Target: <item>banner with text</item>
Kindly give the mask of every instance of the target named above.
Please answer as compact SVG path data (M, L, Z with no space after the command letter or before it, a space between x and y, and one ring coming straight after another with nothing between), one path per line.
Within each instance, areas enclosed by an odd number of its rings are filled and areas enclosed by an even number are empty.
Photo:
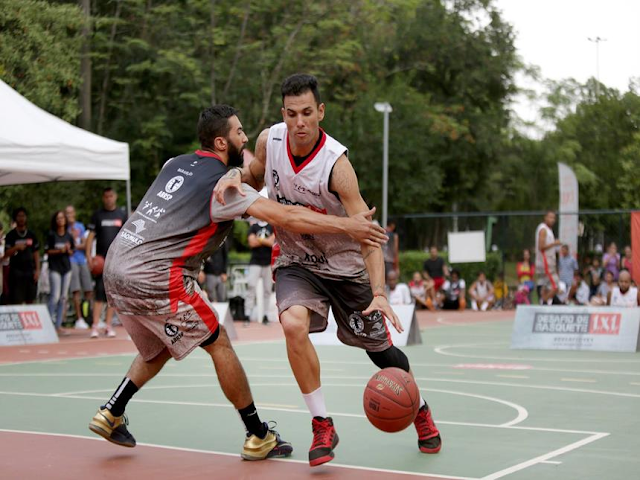
M57 343L59 340L47 309L44 305L16 305L12 306L0 306L0 346L52 343Z
M518 306L511 339L511 348L521 349L580 350L596 351L637 352L639 345L640 321L640 308L592 307L558 306Z
M577 179L572 169L564 163L558 163L560 196L559 211L559 239L565 244L569 246L571 255L577 258L578 250L578 225L579 219L576 213L579 209L579 189ZM573 214L562 214L566 212L573 212Z
M390 333L393 344L397 346L403 346L417 344L421 344L422 340L415 312L415 305L393 305L392 308L400 320L404 330L402 333L398 333L387 319L387 327ZM310 339L314 345L343 345L337 337L337 327L332 310L330 310L327 329L322 332L314 333L310 334ZM355 335L365 335L358 321L351 321L351 327Z

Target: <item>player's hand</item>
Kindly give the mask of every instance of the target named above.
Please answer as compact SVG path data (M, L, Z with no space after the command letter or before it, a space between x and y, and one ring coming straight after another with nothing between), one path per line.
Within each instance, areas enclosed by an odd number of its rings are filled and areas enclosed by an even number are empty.
M381 312L384 317L390 321L398 333L402 333L404 330L400 321L388 302L387 298L383 296L375 296L373 300L367 309L362 312L363 315L368 315L372 314L376 310Z
M35 271L34 272L34 283L37 283L39 279L40 274L38 270L37 270Z
M20 243L15 246L17 249L17 251L24 251L27 247L26 243Z
M226 273L222 273L221 276L221 281L224 283L226 283L228 278L228 275Z
M369 210L352 216L347 219L349 223L347 230L347 234L356 241L369 246L376 247L387 243L388 238L384 229L380 226L374 223L369 219L375 212L375 207Z
M90 272L93 270L93 257L89 256L88 256L86 260L87 260L87 265Z
M242 187L242 176L240 170L234 168L228 171L215 185L213 192L215 198L220 204L225 205L224 195L227 189L236 189L241 196L246 196Z

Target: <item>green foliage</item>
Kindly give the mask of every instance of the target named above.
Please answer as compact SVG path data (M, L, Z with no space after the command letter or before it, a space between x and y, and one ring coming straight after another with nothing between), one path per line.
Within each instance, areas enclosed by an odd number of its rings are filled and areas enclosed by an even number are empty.
M498 276L502 270L502 257L500 252L488 252L486 258L486 262L482 263L464 263L456 264L449 267L459 270L462 278L470 285L470 282L474 281L480 271L484 271L490 281L494 281ZM430 257L428 252L412 250L400 252L399 256L401 277L403 281L407 282L411 280L413 273L417 271L422 273L424 261ZM447 256L446 252L440 252L440 256L447 262Z
M233 244L235 248L241 250L245 250L249 249L248 240L248 234L250 226L248 222L243 220L235 220L233 227L233 238L234 242Z
M0 78L9 85L38 106L68 121L73 121L79 112L77 97L80 80L80 32L83 20L79 7L74 5L62 5L44 1L30 0L1 0L0 5Z

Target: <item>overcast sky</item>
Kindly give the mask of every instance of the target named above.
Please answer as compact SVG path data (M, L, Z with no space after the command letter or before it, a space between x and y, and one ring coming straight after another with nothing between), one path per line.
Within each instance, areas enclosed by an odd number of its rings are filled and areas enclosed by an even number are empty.
M640 77L640 0L495 0L495 4L503 13L503 18L513 25L516 33L516 46L519 54L526 63L540 66L543 77L557 80L572 77L581 82L596 74L596 45L587 39L599 37L607 40L599 44L600 82L626 92L630 77ZM530 118L530 110L523 105L516 107L516 111Z

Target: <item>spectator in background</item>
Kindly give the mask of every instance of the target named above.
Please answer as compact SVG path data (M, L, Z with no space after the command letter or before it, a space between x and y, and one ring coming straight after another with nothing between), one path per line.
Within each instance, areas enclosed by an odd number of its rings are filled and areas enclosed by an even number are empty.
M556 213L552 210L548 210L545 215L542 223L539 224L536 230L535 238L536 252L535 265L540 302L542 304L551 304L558 291L559 278L557 272L557 247L561 245L560 241L555 239L553 231L553 227L556 221Z
M250 318L254 318L258 314L256 308L256 301L257 295L262 295L264 300L263 304L264 306L263 319L257 319L267 325L269 320L266 315L273 286L272 274L270 269L272 248L275 241L275 236L273 227L269 224L260 220L255 223L250 227L248 237L248 242L251 249L251 254L248 279L247 300L247 309ZM258 280L262 277L262 292L257 292Z
M632 286L632 278L630 272L624 269L619 272L618 285L612 287L607 296L607 305L618 307L638 307L640 304L640 293L637 287Z
M518 279L519 285L526 285L528 289L529 295L534 289L535 284L533 280L535 271L532 263L529 249L525 249L523 252L523 260L517 263L516 267L516 271Z
M577 270L574 274L573 282L569 291L568 299L567 303L575 305L588 305L590 296L590 288L583 278L583 274Z
M386 233L388 237L387 243L382 245L385 265L385 275L388 275L391 270L399 271L399 238L396 232L396 225L394 221L388 221L386 229Z
M482 311L486 311L492 307L495 301L493 285L486 278L486 274L481 271L469 290L472 308L475 311L481 310Z
M618 279L620 268L620 255L617 251L617 245L612 241L607 250L607 253L604 254L602 260L604 270L612 273L615 281Z
M498 278L493 282L495 301L495 308L500 309L505 308L505 303L509 296L509 292L508 287L504 279L504 275L502 272L498 274Z
M558 272L560 281L564 282L567 287L570 288L573 282L575 272L579 270L579 266L577 261L570 253L569 245L564 244L561 248L558 263Z
M111 188L104 188L102 196L103 207L94 213L88 226L89 234L86 241L85 252L89 269L93 270L93 264L92 245L95 237L96 243L96 254L106 258L109 247L120 231L127 219L127 214L117 206L117 193ZM104 305L107 301L102 274L98 274L95 279L95 299L94 303L91 338L99 338L100 319ZM116 334L112 327L113 315L113 307L107 305L105 318L106 336L112 339ZM142 210L146 213L152 214L150 210Z
M627 270L631 276L632 280L633 278L633 266L632 251L630 246L625 246L624 251L624 256L622 260L622 268Z
M588 266L585 272L587 276L588 283L590 287L590 296L592 297L596 295L599 287L601 283L603 275L603 269L600 264L600 260L598 257L594 257L592 261L590 266Z
M83 223L76 220L76 212L73 205L68 205L65 210L65 214L68 224L68 230L74 241L74 252L70 259L71 265L71 270L70 291L72 294L76 316L75 328L80 329L88 329L89 326L85 319L85 314L83 314L81 295L83 294L87 303L91 302L93 290L93 284L85 253L87 236L86 228Z
M430 248L430 257L425 261L423 267L426 280L432 279L434 283L434 289L435 293L439 292L443 285L445 280L449 275L448 269L443 259L438 254L438 250L436 246Z
M27 210L22 206L13 211L12 219L17 225L7 235L5 239L5 251L4 258L10 259L8 280L9 292L8 303L14 305L26 303L31 305L36 298L40 267L39 243L35 234L27 228Z
M596 295L591 298L591 305L596 306L602 306L606 305L609 293L615 285L613 273L608 270L604 272L604 282L600 283Z
M4 288L3 280L4 274L2 266L4 261L5 242L4 233L4 225L0 221L0 300L4 292L3 288Z
M69 335L62 329L62 325L66 312L66 305L70 282L71 282L71 264L70 257L74 251L74 240L68 230L68 223L64 211L61 210L54 213L51 219L50 230L48 234L46 245L46 252L48 256L48 265L50 286L49 309L52 320L59 335Z
M457 269L453 269L450 274L450 279L445 281L443 285L439 303L441 308L445 310L464 310L466 307L466 284L465 280L460 278L460 273Z
M429 289L433 290L433 282L427 282L422 276L420 272L417 271L413 273L413 277L409 284L410 293L416 304L416 309L433 309L433 303L431 300L429 293Z
M388 301L390 305L410 305L413 303L409 287L404 283L398 283L398 272L395 270L391 270L386 277Z
M211 302L225 302L227 298L226 288L228 261L228 243L226 240L204 264L204 272L206 276L206 291Z

